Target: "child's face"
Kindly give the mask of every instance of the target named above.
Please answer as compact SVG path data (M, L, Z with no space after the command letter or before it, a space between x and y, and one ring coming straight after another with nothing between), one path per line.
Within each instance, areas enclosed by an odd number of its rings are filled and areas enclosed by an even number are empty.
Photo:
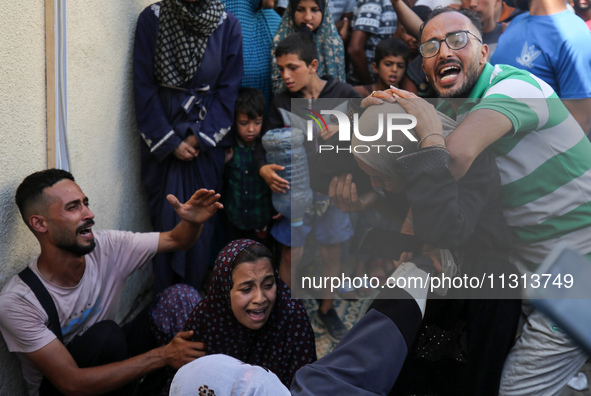
M463 8L468 9L477 13L484 27L486 25L495 23L495 5L501 4L495 0L462 0L461 3Z
M374 71L378 76L378 79L383 85L387 87L390 85L398 86L404 75L406 68L406 62L402 56L390 56L383 57L376 69L375 61L372 66Z
M236 116L236 124L237 128L238 136L243 143L248 146L252 145L261 132L262 123L263 119L262 116L259 116L255 119L249 118L245 113L238 112Z
M398 37L402 40L407 44L409 51L410 55L414 55L418 54L418 41L415 37L408 33L404 27L400 24L399 23L397 32L394 37Z
M316 72L317 60L313 60L308 66L303 60L301 60L297 54L286 54L281 56L277 57L277 64L283 80L287 88L291 92L297 92L309 85Z
M320 25L322 21L323 16L320 8L315 0L301 0L294 11L294 18L296 26L297 27L303 23L307 24L311 31L315 31Z

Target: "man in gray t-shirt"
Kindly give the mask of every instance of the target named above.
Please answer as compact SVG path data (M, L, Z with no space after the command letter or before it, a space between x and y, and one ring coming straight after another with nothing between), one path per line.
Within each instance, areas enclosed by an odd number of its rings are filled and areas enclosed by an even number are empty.
M121 290L127 277L157 253L187 249L198 239L203 225L222 206L218 201L220 196L211 190L200 189L183 205L172 194L167 197L182 221L171 231L160 233L137 233L114 231L93 231L94 215L89 208L88 200L69 172L56 169L49 169L29 175L17 189L16 201L24 221L39 241L42 253L28 265L49 293L56 308L64 343L48 328L49 316L29 287L16 275L6 286L0 295L0 329L10 351L16 353L20 360L29 395L73 393L102 393L119 390L119 394L129 394L134 381L151 372L167 366L177 368L205 354L203 343L189 341L192 332L181 332L167 345L155 349L155 341L142 343L143 353L139 353L136 343L139 333L130 333L113 322ZM147 321L132 331L147 329Z

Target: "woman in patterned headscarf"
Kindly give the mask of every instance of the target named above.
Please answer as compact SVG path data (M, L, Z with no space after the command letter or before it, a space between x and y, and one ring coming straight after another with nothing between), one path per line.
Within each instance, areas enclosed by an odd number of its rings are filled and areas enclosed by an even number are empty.
M273 90L275 94L285 91L286 87L281 77L274 54L278 43L293 33L303 28L302 25L306 25L312 32L319 56L317 73L319 77L329 75L345 83L345 76L344 45L337 30L330 11L326 4L326 0L290 0L274 38L272 50L272 70ZM303 15L307 13L315 14L310 17Z
M241 29L236 17L225 11L224 6L219 0L184 1L180 0L165 0L147 7L139 16L134 47L134 86L136 114L139 131L146 144L142 144L141 158L142 166L142 181L148 193L149 210L153 227L157 232L176 226L179 218L166 201L167 194L173 194L181 200L187 200L199 187L221 191L225 148L231 146L233 141L230 130L233 120L233 109L242 77L243 62ZM154 263L156 293L177 282L183 282L199 290L209 264L210 243L213 235L213 218L205 224L200 239L188 251L156 256Z
M226 354L249 364L262 366L274 372L286 386L290 384L292 377L299 368L316 360L316 355L314 335L305 309L299 300L292 300L290 291L271 264L272 254L267 248L255 241L244 239L230 242L217 257L211 286L203 300L196 306L185 325L185 330L194 330L194 340L205 342L208 354Z

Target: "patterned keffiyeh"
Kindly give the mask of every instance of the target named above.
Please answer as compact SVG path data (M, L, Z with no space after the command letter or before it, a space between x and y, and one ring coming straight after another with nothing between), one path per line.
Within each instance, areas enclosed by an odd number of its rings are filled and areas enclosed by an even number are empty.
M204 342L207 346L207 354L226 354L247 363L265 367L275 373L285 385L289 386L294 373L301 367L316 360L314 333L303 305L299 300L292 300L290 296L291 292L275 271L277 294L275 305L267 322L260 330L252 330L244 326L235 318L230 305L230 291L232 287L232 265L237 255L246 248L258 243L252 240L242 239L231 242L221 251L216 260L211 286L203 300L196 306L186 323L185 329L195 331L194 340Z
M201 0L193 2L188 2L181 0L165 0L161 3L155 58L155 75L158 82L165 85L180 86L186 82L191 80L199 68L203 56L205 52L209 37L217 27L224 11L225 6L218 0Z

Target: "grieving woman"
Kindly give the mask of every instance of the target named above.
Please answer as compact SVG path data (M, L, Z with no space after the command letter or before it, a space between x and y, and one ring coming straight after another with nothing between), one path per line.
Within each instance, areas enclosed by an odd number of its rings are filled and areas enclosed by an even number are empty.
M299 368L316 360L316 354L314 334L305 309L300 301L291 299L291 292L272 265L272 254L267 248L255 241L244 239L230 242L217 257L211 286L203 299L194 309L185 326L185 330L194 330L194 340L198 340L207 344L207 354L225 354L252 365L262 366L272 371L286 386L290 384L292 377Z

